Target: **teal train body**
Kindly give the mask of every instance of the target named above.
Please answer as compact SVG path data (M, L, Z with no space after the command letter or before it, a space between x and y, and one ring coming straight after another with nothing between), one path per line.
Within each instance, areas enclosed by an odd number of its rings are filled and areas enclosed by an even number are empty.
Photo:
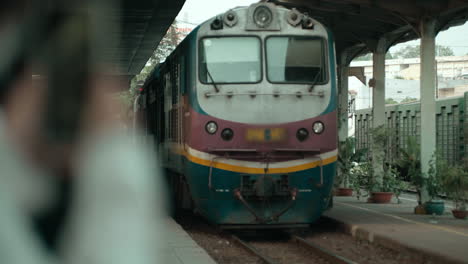
M314 223L331 204L331 193L336 171L337 149L337 108L336 65L333 36L322 24L304 14L268 3L258 3L250 6L232 9L209 20L194 29L166 60L158 66L147 80L136 103L136 118L145 130L149 144L154 145L166 172L175 207L194 210L213 223L226 228L300 227Z

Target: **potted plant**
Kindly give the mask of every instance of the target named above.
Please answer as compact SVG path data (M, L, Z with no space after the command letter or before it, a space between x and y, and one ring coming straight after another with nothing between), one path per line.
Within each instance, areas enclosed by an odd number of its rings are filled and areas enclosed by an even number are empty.
M367 190L370 195L369 202L380 203L386 203L390 202L393 195L393 189L396 182L394 172L390 166L385 166L385 153L388 147L389 130L383 125L382 125L370 130L372 137L372 151L374 152L372 156L372 165L371 176L367 183Z
M455 208L452 212L453 216L457 218L465 219L468 213L466 209L466 201L468 198L468 168L464 167L458 165L449 167L443 174L442 183L443 188L448 197L453 200L455 204Z
M397 171L393 166L389 166L384 169L384 174L382 179L382 183L373 182L369 185L375 190L371 190L371 195L370 200L375 203L390 203L392 196L396 193L401 194L401 186ZM398 199L399 201L399 196Z
M341 142L339 150L338 162L339 172L337 179L338 187L336 193L337 196L352 196L353 190L351 187L352 178L355 176L352 169L356 166L358 162L362 161L362 157L364 156L365 150L355 150L355 138L347 138L345 141Z
M363 196L364 196L363 190L367 190L368 183L371 178L372 169L372 165L368 162L364 162L354 166L351 170L352 175L353 173L353 177L351 179L351 184L356 194L356 196L358 200Z
M428 174L424 181L426 188L431 199L425 203L425 207L426 213L431 215L435 214L438 215L442 215L445 208L444 201L438 198L438 196L441 191L441 172L445 172L448 168L445 162L439 158L437 160L437 171L435 165L434 156L429 163L429 167Z
M418 205L414 209L415 214L426 214L424 204L423 206L422 201L421 192L424 184L424 180L423 176L421 172L420 155L420 147L415 137L409 136L407 139L407 144L406 148L400 148L400 159L396 162L401 171L406 175L406 179L410 181L411 185L415 188L417 195L417 199Z

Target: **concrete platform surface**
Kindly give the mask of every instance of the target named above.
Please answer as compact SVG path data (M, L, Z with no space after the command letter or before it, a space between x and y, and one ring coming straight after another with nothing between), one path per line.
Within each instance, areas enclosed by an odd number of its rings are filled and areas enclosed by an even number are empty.
M165 237L166 241L163 246L159 251L163 255L161 259L163 259L165 264L215 264L216 262L210 257L206 251L202 248L185 232L180 225L175 222L172 218L167 219L165 226L166 228L166 233Z
M413 210L417 203L411 196L405 195L401 204L397 204L395 200L388 204L377 204L367 203L365 198L358 199L354 197L334 197L334 208L325 213L324 216L330 218L342 225L345 230L353 236L382 246L400 251L407 251L422 255L430 263L468 263L468 220L455 219L451 213L451 208L447 208L442 216L414 215Z

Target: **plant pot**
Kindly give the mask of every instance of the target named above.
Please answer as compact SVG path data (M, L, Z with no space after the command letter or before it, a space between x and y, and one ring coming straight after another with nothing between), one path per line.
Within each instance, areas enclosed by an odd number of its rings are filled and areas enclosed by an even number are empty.
M338 188L335 193L337 197L338 196L352 196L353 194L353 189L351 188Z
M424 206L420 204L421 205L416 206L414 209L414 213L420 215L424 215L426 214L426 210Z
M437 215L442 215L444 212L444 207L445 209L444 202L445 201L437 200L432 200L425 203L425 205L426 213L430 215L436 214Z
M465 219L468 215L468 211L464 210L454 210L456 209L452 210L452 213L455 218L461 219Z
M388 203L390 202L393 195L393 193L391 192L371 192L371 195L370 200L374 203Z

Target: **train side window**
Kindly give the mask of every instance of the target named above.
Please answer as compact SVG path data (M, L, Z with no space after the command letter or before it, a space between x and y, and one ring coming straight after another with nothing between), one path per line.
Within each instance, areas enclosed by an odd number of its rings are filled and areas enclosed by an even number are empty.
M179 76L180 84L180 92L183 96L186 92L186 57L184 56L182 56L180 60L180 72Z
M170 126L171 124L171 115L170 111L172 106L172 87L170 77L170 72L166 72L164 76L164 103L165 123L165 133L166 139L170 139L172 138Z

